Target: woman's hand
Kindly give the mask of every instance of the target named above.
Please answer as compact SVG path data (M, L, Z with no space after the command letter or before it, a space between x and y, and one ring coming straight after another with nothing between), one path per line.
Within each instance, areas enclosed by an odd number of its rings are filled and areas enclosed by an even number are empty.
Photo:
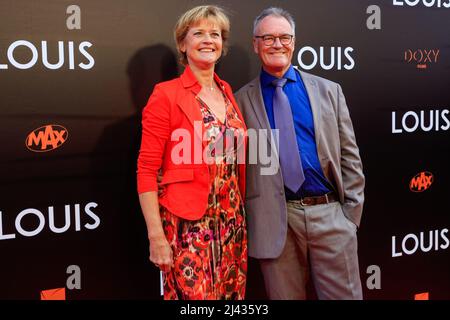
M159 268L164 272L168 272L173 266L173 252L165 236L150 240L150 255L149 259Z
M144 217L146 222L149 242L150 243L149 248L150 253L149 260L162 270L162 271L167 272L173 267L173 253L168 241L165 236L159 211L158 196L156 191L152 191L139 194L139 199Z

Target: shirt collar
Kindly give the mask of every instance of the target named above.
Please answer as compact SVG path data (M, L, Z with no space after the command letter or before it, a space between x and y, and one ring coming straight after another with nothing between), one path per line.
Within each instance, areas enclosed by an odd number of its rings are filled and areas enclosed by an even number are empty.
M260 80L263 87L271 86L272 81L278 78L268 73L263 69L261 69ZM297 80L296 74L292 64L291 64L288 69L282 77L282 78L286 78L289 82L290 81L296 82Z

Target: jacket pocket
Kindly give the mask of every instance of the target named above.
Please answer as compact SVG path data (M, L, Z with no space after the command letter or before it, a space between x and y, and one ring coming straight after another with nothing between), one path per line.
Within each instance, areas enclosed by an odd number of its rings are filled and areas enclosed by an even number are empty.
M194 169L183 169L179 168L181 169L169 169L164 172L162 180L160 184L165 185L178 182L183 182L190 181L194 180Z

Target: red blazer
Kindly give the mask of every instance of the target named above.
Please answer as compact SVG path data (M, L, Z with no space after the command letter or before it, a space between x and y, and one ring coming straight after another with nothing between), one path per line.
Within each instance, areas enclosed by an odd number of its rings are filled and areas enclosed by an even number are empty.
M205 130L199 104L195 97L200 92L201 87L188 65L180 77L173 80L160 83L156 85L143 112L142 125L142 139L138 162L137 179L138 193L158 190L157 181L158 170L162 167L163 179L162 177L163 192L159 197L159 203L165 207L172 213L185 219L194 220L201 218L206 211L210 189L210 181L208 165L202 159L201 163L194 163L194 151L201 148L202 154L207 142L199 142ZM191 138L189 143L191 146L190 163L174 163L171 155L174 148L180 141L171 141L172 132L180 128L188 130ZM227 96L232 103L240 119L244 124L244 120L232 93L230 85L214 74L215 81L224 88ZM245 196L245 164L238 164L239 189L243 200ZM196 125L197 130L201 128L201 132L194 132L194 121L199 121L202 126ZM246 150L247 138L244 138L244 150Z

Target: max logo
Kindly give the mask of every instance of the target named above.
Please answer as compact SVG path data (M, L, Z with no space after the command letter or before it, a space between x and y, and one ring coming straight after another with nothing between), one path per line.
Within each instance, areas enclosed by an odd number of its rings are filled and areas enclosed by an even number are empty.
M44 152L51 151L59 147L66 141L68 137L68 133L67 129L62 126L58 125L47 125L36 129L29 134L25 140L25 144L28 149L34 152Z
M422 192L426 190L430 187L433 182L434 178L432 173L424 171L418 174L411 179L410 186L410 190L413 192Z

